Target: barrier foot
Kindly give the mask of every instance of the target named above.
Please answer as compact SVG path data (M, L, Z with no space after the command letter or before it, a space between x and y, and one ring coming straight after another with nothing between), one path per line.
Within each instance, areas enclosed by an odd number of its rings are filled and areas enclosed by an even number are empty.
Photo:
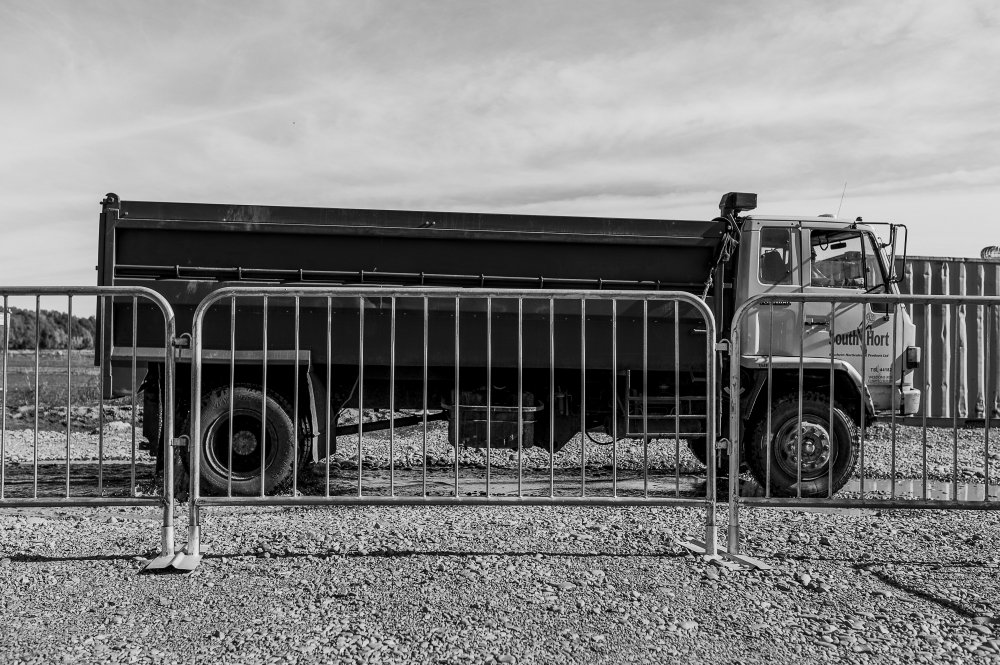
M755 558L740 554L732 554L726 551L723 551L723 555L727 558L743 566L747 566L759 570L771 570L774 568L765 562Z
M200 539L200 526L189 526L188 539L187 545L182 559L171 564L178 570L190 571L196 569L202 559L204 552L201 546Z
M711 562L719 566L735 570L746 567L762 570L770 570L774 568L765 562L755 558L739 554L732 554L726 550L719 550L718 555L714 556L707 554L706 544L701 541L693 539L679 543L681 546Z
M185 552L174 552L173 528L163 527L163 545L160 556L156 557L141 569L139 573L165 571L189 572L195 570L199 565L203 555L197 537L193 543L190 539Z
M187 572L195 570L198 566L202 557L201 555L191 555L182 552L169 555L164 555L156 558L149 562L140 572L168 571Z

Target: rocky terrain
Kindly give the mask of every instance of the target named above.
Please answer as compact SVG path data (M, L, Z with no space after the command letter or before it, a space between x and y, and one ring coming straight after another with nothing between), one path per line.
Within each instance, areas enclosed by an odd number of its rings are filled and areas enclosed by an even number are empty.
M206 508L202 513L206 558L193 574L139 575L140 568L158 552L160 514L156 509L3 509L0 513L0 649L4 663L94 662L347 663L602 663L645 662L794 663L823 661L927 663L1000 662L1000 513L983 511L748 510L743 513L744 551L760 558L770 569L735 568L693 556L679 543L704 534L702 509L661 508L431 507L334 507L326 508ZM954 442L952 430L929 430L926 448L920 429L897 429L896 475L919 474L925 450L930 477L949 481ZM391 444L393 467L416 472L427 462L430 472L449 477L454 460L444 423L430 424L425 459L420 429L397 430ZM104 460L128 469L133 439L130 408L117 404L104 407ZM582 454L589 476L607 477L612 447L577 438L555 457L553 465L566 476L578 471ZM649 445L648 466L660 478L700 476L704 470L685 447L666 440ZM34 460L33 411L7 414L28 427L8 429L4 444L8 481ZM100 411L71 409L71 460L85 468L96 459ZM39 413L38 460L57 464L65 459L66 410L55 407ZM962 483L983 483L983 430L959 430L959 474ZM891 431L878 424L866 436L866 477L885 478L891 473ZM366 479L383 477L391 456L388 431L366 433L360 457ZM333 478L351 478L358 465L357 441L345 436L330 463ZM643 466L642 446L625 442L618 447L619 468L634 479ZM459 456L462 473L481 480L487 459L484 449L464 449ZM521 452L525 473L545 476L551 458L537 447ZM326 462L307 469L299 489L307 494L321 491ZM517 468L517 453L494 449L489 464L499 475ZM152 491L153 465L137 432L137 459ZM185 505L177 504L178 540L184 540Z
M0 517L0 643L6 663L92 662L347 663L576 663L666 662L787 663L842 661L865 663L943 663L1000 662L1000 520L996 513L847 511L829 514L760 510L746 514L748 549L761 554L772 570L731 570L690 555L677 542L700 532L701 511L664 508L333 508L309 509L211 509L204 511L207 555L198 571L185 575L138 575L139 569L157 550L157 511L129 509L5 511Z

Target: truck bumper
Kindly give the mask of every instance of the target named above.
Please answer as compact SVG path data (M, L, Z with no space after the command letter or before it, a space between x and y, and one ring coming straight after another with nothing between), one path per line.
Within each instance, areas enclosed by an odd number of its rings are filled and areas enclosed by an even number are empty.
M908 416L918 414L920 407L921 391L910 385L905 385L901 388L882 384L868 386L877 413L883 416L888 416L894 412L899 416Z
M915 415L919 412L921 396L921 391L911 386L904 386L901 390L901 394L900 415Z

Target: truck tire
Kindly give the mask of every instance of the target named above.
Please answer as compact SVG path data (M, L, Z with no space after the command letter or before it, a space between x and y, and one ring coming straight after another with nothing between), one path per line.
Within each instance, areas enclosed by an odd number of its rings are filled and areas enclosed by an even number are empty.
M827 497L830 490L829 464L833 463L832 490L834 494L844 486L854 471L858 452L855 434L856 427L845 411L835 404L833 411L833 428L829 422L829 402L827 397L816 393L804 393L802 403L802 475L801 496L805 498ZM773 406L771 422L772 434L770 475L772 496L797 496L798 404L798 395L790 395L781 399ZM751 473L763 488L767 482L767 423L766 415L757 422L746 450L746 460Z
M259 495L261 490L261 451L260 446L262 401L266 414L266 433L264 447L264 491L267 495L291 478L297 447L296 429L289 415L290 410L281 398L269 392L265 401L262 391L254 386L239 385L234 387L232 398L233 421L232 472L232 492L234 496ZM229 424L230 404L229 391L228 387L215 390L203 399L201 417L201 445L200 470L202 491L208 494L227 494L229 485Z
M151 380L147 380L143 389L143 406L142 429L143 435L147 442L146 444L140 443L138 447L152 452L155 457L159 458L162 453L162 393L158 378L154 376Z
M707 449L705 439L689 439L684 442L692 454L702 465L707 465Z

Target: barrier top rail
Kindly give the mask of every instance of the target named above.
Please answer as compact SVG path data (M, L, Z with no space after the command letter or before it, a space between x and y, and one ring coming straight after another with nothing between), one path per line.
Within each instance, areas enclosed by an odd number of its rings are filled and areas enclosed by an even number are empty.
M733 316L734 325L741 320L746 311L762 305L782 303L824 302L834 302L846 304L914 304L937 305L972 305L987 306L1000 304L1000 296L964 295L876 294L847 294L838 292L829 294L811 293L795 293L761 294L751 297L737 308Z
M194 320L199 321L202 312L221 300L234 297L272 296L289 297L418 297L481 298L572 299L607 300L624 299L637 301L655 299L682 301L697 307L714 329L715 321L710 308L696 295L684 291L650 290L529 289L428 287L410 286L334 286L312 287L288 286L228 286L215 291L202 300L195 311Z
M129 286L76 286L70 287L48 286L26 286L10 287L0 286L0 296L8 297L37 296L63 296L102 297L106 296L143 297L155 302L168 318L168 325L173 325L173 312L172 307L165 297L156 291L147 287Z

